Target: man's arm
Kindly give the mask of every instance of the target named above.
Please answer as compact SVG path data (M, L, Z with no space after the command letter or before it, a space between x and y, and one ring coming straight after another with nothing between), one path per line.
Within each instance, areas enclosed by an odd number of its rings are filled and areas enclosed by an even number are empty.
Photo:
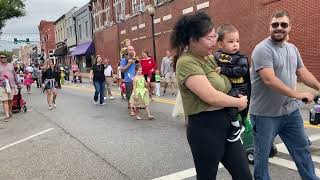
M127 70L130 66L132 62L131 58L129 61L128 59L128 63L124 66L121 65L123 65L121 62L120 68L121 72L123 72L127 71Z
M303 83L309 87L310 87L318 91L320 91L320 84L319 82L313 75L306 67L302 67L298 69L296 73L298 78L299 78L299 80L303 82Z
M273 68L263 68L258 71L262 80L263 80L264 84L274 90L286 96L299 99L300 100L307 98L309 103L310 102L311 102L313 98L313 96L311 93L305 92L307 93L302 92L298 92L292 89L285 84L278 78L275 75Z

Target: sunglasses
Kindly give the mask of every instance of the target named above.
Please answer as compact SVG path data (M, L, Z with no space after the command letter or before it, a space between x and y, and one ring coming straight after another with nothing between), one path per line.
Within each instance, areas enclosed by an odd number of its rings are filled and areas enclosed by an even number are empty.
M282 23L276 22L272 23L271 24L272 28L274 28L274 29L279 27L280 26L284 29L288 28L289 24L285 22L280 22Z
M6 59L8 57L0 57L0 59Z

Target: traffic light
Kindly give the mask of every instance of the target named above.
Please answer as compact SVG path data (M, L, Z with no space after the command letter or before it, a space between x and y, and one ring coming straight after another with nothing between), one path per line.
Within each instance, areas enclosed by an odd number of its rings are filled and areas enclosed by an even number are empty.
M26 43L29 44L30 42L29 38L26 38Z
M14 44L17 44L18 42L17 38L14 38Z

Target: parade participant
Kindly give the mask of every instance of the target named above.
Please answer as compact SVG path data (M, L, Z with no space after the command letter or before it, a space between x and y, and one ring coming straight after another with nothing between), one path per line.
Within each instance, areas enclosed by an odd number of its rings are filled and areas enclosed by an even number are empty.
M124 76L123 82L125 83L126 96L128 103L128 107L130 111L130 115L133 116L135 115L134 110L130 105L130 103L129 101L132 93L133 85L133 79L135 76L135 70L136 62L135 64L136 58L136 53L133 46L129 46L127 50L128 50L128 55L126 58L122 58L120 62L121 72L123 72Z
M149 104L150 105L149 93L147 88L145 87L148 87L148 83L146 82L144 77L142 73L142 69L140 66L136 66L135 68L136 72L136 75L133 80L133 89L131 97L129 102L130 102L131 107L136 109L135 114L137 120L141 120L142 119L139 114L139 108L145 108L147 115L150 120L154 118L155 117L150 114Z
M113 74L113 70L109 59L105 59L105 68L104 73L106 80L106 87L108 96L110 100L113 100L114 98L111 91L112 84L114 83Z
M78 64L77 66L75 59L72 63L71 68L73 75L73 77L75 73L79 71Z
M14 68L12 64L8 63L7 56L6 54L2 53L0 53L0 101L2 102L5 115L5 117L4 121L6 122L13 116L12 111L13 100L13 96L15 93L16 86L18 83L16 75Z
M27 93L31 94L32 93L31 90L31 86L33 82L34 82L32 77L32 73L28 71L27 70L24 76L24 80L23 83L26 87L27 91Z
M220 26L217 31L218 37L217 42L218 40L219 49L214 55L215 58L219 67L215 70L220 73L228 77L231 83L232 88L228 95L235 97L239 97L239 94L244 95L250 97L250 90L251 86L250 82L249 65L247 57L239 52L240 46L240 42L239 33L237 29L233 25L229 24L225 24ZM227 140L230 142L234 142L240 139L241 134L243 133L245 129L243 125L238 121L238 108L233 107L226 108L229 119L231 123L231 130L229 136ZM240 112L241 117L243 121L248 117L248 107Z
M63 67L61 67L60 70L61 71L60 76L60 81L61 85L64 85L65 79L65 75L66 77L65 71Z
M161 73L165 80L164 88L163 93L164 96L166 92L168 86L170 86L171 90L171 95L175 95L176 93L176 87L175 74L173 66L173 60L171 54L172 53L168 50L166 51L166 55L167 56L163 57L161 64Z
M127 58L128 54L128 47L131 46L131 41L129 39L125 39L124 41L125 47L123 47L120 51L120 58Z
M58 65L56 63L54 67L54 72L56 76L55 75L56 87L55 91L53 91L53 98L52 103L53 101L53 107L56 108L57 104L56 105L56 100L58 93L58 89L61 89L62 87L60 79L61 81L61 71Z
M148 51L144 50L142 52L142 57L140 60L140 64L142 68L142 74L144 75L145 79L149 86L149 91L150 99L152 98L152 94L154 90L155 86L155 71L157 66L153 58L150 57Z
M55 94L56 96L57 90L57 81L56 81L59 76L59 75L55 70L55 66L51 59L47 59L49 60L46 60L43 67L42 82L43 82L42 86L47 96L47 101L49 108L47 109L52 110L52 108L56 106L54 102L53 101Z
M320 83L308 70L304 65L297 47L287 41L287 36L291 29L291 20L287 11L280 10L273 13L269 26L270 37L266 38L255 47L252 56L252 63L251 80L252 88L249 112L253 127L254 133L255 158L254 165L254 179L267 180L271 179L269 174L268 165L268 161L269 153L275 138L278 134L286 146L297 167L299 173L302 179L308 179L313 180L320 179L316 176L309 145L304 128L304 123L299 110L299 100L305 99L309 103L313 101L313 95L308 92L298 92L295 88L297 82L297 78L306 85L319 91L320 89Z
M94 104L98 104L98 100L99 98L99 103L100 105L104 105L107 103L105 102L104 101L105 81L106 79L104 74L105 68L104 64L102 64L102 59L100 55L97 55L96 60L96 64L93 65L91 70L90 71L90 81L92 81L95 89L94 98Z
M234 143L227 142L227 139L231 125L226 112L225 107L235 107L241 111L247 107L247 96L242 96L237 98L227 95L231 88L231 83L227 77L216 72L217 65L212 55L216 41L218 36L215 32L214 26L209 16L201 11L191 15L185 15L180 18L174 26L170 41L172 49L177 53L173 60L176 65L176 75L179 88L181 94L183 107L185 113L188 117L187 134L187 138L190 146L194 161L198 180L216 179L219 163L220 161L229 172L234 180L251 180L252 176L249 168L244 149L240 141L232 142Z
M38 88L40 88L41 84L41 71L39 65L40 64L36 64L34 68L33 69L33 74L32 72L33 78L33 80L36 81L37 87Z
M155 88L156 96L160 97L158 96L160 96L161 80L160 72L161 71L157 70L155 72Z

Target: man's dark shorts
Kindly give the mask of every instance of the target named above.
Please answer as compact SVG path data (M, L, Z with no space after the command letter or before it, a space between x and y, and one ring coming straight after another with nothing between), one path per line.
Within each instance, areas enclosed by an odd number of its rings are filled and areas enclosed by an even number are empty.
M133 89L133 83L131 82L125 82L126 93L126 97L129 102Z

